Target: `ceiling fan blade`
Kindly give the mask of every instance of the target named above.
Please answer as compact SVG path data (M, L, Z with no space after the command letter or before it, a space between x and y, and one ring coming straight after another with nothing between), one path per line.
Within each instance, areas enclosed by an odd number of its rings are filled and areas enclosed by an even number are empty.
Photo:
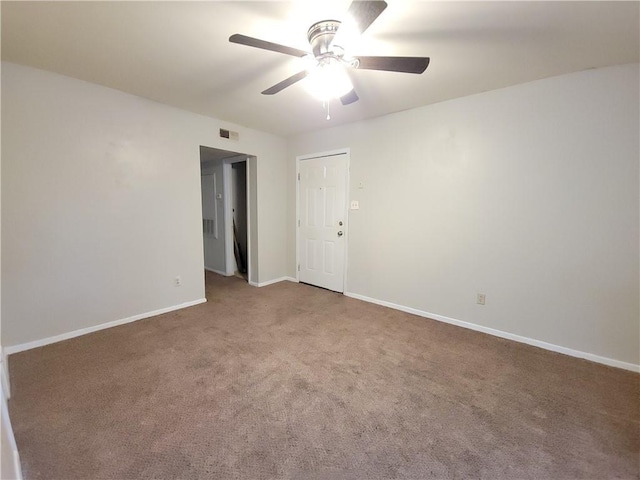
M429 64L429 57L395 57L373 56L359 56L357 69L389 71L419 74L423 73Z
M247 36L240 34L234 34L229 37L229 42L276 52L299 57L303 57L309 54L308 52L291 47L286 46Z
M343 106L344 105L348 105L353 103L359 100L359 98L357 94L353 88L350 92L339 98Z
M386 8L387 4L385 1L379 0L359 1L357 0L352 2L347 13L355 22L359 33L363 33L378 17Z
M304 70L292 76L267 89L260 93L264 95L271 95L275 94L297 82L305 78L309 73L305 70Z

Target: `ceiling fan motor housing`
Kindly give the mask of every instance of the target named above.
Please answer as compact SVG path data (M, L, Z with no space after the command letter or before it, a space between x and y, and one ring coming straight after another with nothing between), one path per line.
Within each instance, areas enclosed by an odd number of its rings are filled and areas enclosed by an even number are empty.
M324 20L313 24L309 29L307 34L314 56L319 57L329 54L334 54L332 44L334 38L342 22L335 20Z

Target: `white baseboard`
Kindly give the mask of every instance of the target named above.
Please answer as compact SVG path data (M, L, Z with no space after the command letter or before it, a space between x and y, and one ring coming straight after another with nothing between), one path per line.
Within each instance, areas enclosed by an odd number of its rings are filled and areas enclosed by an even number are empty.
M231 276L233 275L228 275L226 272L210 268L206 267L203 268L207 271L208 271L224 276Z
M280 277L275 279L263 282L258 283L256 282L249 281L249 284L256 287L262 287L270 285L284 281L288 281L296 283L298 283L298 280L292 277L286 276L282 277Z
M109 328L125 324L166 313L197 305L206 302L206 298L196 300L136 315L122 319L109 322L81 329L42 339L16 345L4 347L4 354L8 355L43 346L69 339Z
M4 350L0 345L0 362L1 368L0 373L1 377L0 380L0 384L2 388L3 393L6 399L9 399L11 395L11 391L9 379L8 359L8 355L5 348Z
M408 313L469 329L492 335L498 337L541 348L547 350L587 360L602 364L635 372L640 372L640 365L637 365L568 348L518 335L487 327L472 323L459 320L444 316L423 311L413 308L376 299L355 293L345 292L343 295L356 299L398 310Z
M7 400L11 397L11 393L10 386L8 371L4 369L6 369L5 365L3 365L2 376L1 386L5 396Z
M1 423L3 432L1 433L3 437L6 435L12 455L12 468L9 470L13 472L12 478L19 480L23 479L19 455L12 428L7 406L7 401L8 397L7 392L3 389L6 381L4 366L0 372L0 376L2 376L2 380L0 383L2 391L1 406ZM3 457L2 462L7 461ZM4 437L0 442L5 440Z

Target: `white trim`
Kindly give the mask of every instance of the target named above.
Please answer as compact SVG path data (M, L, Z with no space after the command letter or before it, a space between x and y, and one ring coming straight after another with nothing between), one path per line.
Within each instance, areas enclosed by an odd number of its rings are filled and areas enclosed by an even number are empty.
M223 176L223 208L224 230L224 263L226 272L226 276L233 276L235 272L234 266L232 217L231 208L231 197L232 193L231 178L231 164L224 159L222 164Z
M247 260L246 258L247 263L246 267L247 271L247 279L251 279L251 250L252 246L251 241L251 207L250 184L250 162L251 158L249 155L246 159L246 190L247 228L247 252L246 250Z
M343 288L341 293L347 292L347 280L348 254L349 222L350 208L349 210L350 200L350 147L311 154L300 155L296 157L296 175L295 179L296 185L296 215L295 222L296 252L295 281L299 283L299 272L298 267L300 264L299 241L299 222L300 218L299 197L299 186L300 162L303 161L345 154L346 156L346 173L345 200L344 233L345 231L344 244L345 242L343 265Z
M296 160L306 160L325 157L338 155L343 154L350 154L350 148L343 148L327 151L315 153L302 155L296 157Z
M19 456L19 455L13 431L7 406L7 396L4 387L6 381L4 367L0 372L2 378L0 383L2 391L1 398L1 422L4 430L6 429L10 448L12 453L13 467L13 471L17 480L22 480L23 478Z
M9 399L11 396L10 385L10 381L8 371L5 366L7 361L3 362L2 377L1 386L4 393L2 394L6 396L6 399Z
M206 297L196 300L160 309L105 323L94 326L76 330L69 332L46 338L16 345L4 347L6 355L8 355L40 347L65 340L113 327L133 322L139 320L197 305L206 302Z
M207 267L205 265L204 269L207 271L208 271L224 276L232 276L233 274L230 275L225 272Z
M635 372L640 372L640 365L637 365L568 348L538 340L471 323L397 304L381 300L350 292L345 292L343 295L356 299L390 308L423 317L484 333L498 337L541 348L547 350L591 361L602 364Z
M4 350L0 345L0 359L1 369L0 373L1 377L0 380L0 384L2 388L3 393L8 400L11 396L10 379L9 373L8 360L8 355L5 348Z
M246 267L247 273L247 278L250 278L250 261L249 252L251 247L250 238L250 211L249 156L245 154L241 154L227 159L223 159L223 191L224 203L223 207L225 227L225 262L226 276L231 276L235 274L234 264L235 258L233 240L233 230L232 197L233 191L232 172L232 164L236 163L245 162L246 166L246 199L247 221L247 263Z
M294 268L295 276L296 280L299 281L300 272L299 271L300 259L299 236L300 208L299 194L300 174L300 164L301 158L296 156L295 168L296 166L295 181L295 249L295 264Z
M299 281L295 278L287 276L283 276L285 277L280 277L275 279L264 282L258 283L250 281L249 283L251 286L258 287L262 287L270 285L284 281L288 281L296 283Z

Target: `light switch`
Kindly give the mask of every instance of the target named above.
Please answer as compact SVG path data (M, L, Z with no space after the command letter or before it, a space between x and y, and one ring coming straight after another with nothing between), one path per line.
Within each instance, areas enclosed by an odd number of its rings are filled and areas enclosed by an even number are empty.
M359 202L355 200L352 200L351 203L351 207L350 205L351 210L358 210L359 208Z

